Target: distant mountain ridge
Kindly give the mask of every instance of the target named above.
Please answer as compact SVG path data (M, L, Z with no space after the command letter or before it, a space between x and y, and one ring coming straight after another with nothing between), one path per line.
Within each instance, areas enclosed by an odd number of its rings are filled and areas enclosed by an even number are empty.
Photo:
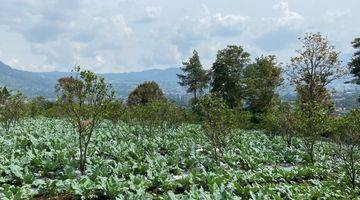
M158 69L154 69L138 72L116 73L104 73L99 75L104 77L108 83L111 83L116 91L118 96L124 98L139 84L145 81L156 81L164 91L166 96L175 98L184 97L186 94L185 89L180 86L179 87L177 74L182 72L179 68L169 68L164 70ZM55 86L59 78L72 74L68 72L32 72L19 70L15 69L10 66L5 64L0 61L0 86L6 86L14 90L19 90L28 97L43 96L49 99L53 99L56 97L55 90ZM341 92L353 91L360 89L356 85L350 84L344 84L344 82L350 80L350 75L335 81L328 87ZM295 94L294 87L287 84L278 89L278 91L282 97L291 96L291 98L295 98Z
M0 61L0 86L6 86L14 90L18 90L25 94L26 96L31 97L39 96L40 95L50 99L55 98L55 86L59 78L70 75L72 73L62 72L29 72L15 69L8 65L7 65ZM177 68L169 68L164 70L158 69L154 69L138 72L116 73L104 73L99 75L104 77L108 83L111 83L117 92L118 96L123 97L127 96L128 93L139 84L145 81L156 81L163 89L167 95L180 95L185 94L184 89L177 84L178 79L176 75L181 70Z

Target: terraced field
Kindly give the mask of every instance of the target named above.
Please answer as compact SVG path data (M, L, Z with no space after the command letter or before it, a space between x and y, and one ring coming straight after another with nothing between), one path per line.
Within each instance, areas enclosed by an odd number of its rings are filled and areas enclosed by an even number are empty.
M77 168L77 159L78 155L76 139L77 135L65 121L44 118L23 121L6 134L0 135L0 199L46 199L51 197L57 199L320 199L355 199L360 191L351 191L346 185L341 163L335 162L332 156L335 145L323 141L316 146L316 165L307 164L307 158L300 141L295 138L293 147L289 148L280 137L266 135L259 131L234 131L228 139L220 165L216 164L210 153L212 148L198 125L184 125L180 127L171 129L147 129L142 127L120 123L116 125L105 123L97 130L90 147L86 176L81 176Z

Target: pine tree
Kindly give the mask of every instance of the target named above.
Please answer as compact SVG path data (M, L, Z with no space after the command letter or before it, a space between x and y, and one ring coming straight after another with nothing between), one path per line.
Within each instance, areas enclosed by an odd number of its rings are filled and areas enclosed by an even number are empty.
M10 94L9 90L5 87L1 88L0 89L0 104L3 104L6 100L7 99L12 95Z
M354 79L350 82L360 85L360 38L356 38L352 43L353 47L358 50L354 53L352 60L349 64L349 65L351 68L351 74L355 75L354 76ZM358 100L360 103L360 98Z
M203 69L198 53L195 49L193 52L193 56L191 58L190 57L188 62L183 62L183 67L180 67L184 74L178 74L176 75L180 78L179 85L187 87L187 92L189 93L193 93L194 98L195 100L198 96L198 95L203 93L204 89L208 87L209 77L206 70Z

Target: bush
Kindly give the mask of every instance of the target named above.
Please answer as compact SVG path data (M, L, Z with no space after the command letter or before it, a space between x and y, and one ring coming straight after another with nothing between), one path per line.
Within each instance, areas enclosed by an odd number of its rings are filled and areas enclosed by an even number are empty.
M174 103L166 101L155 101L143 105L141 104L135 106L131 106L126 109L128 109L127 116L123 118L126 122L127 121L134 123L139 123L148 126L152 127L156 127L160 126L165 127L172 126L172 127L180 125L183 123L187 123L192 122L190 112L186 109L178 106Z
M193 110L196 115L201 123L204 130L211 143L213 150L213 156L217 163L219 163L225 143L226 136L230 133L230 131L234 126L236 124L234 112L229 108L224 100L216 95L212 94L198 98L193 105Z
M360 110L356 109L358 110L353 110L348 114L344 117L336 120L335 127L336 133L333 137L333 141L337 143L339 148L337 150L337 155L342 161L343 167L351 185L354 190L356 186L356 180L359 172L358 168L360 164L359 146L360 144Z
M157 83L153 81L149 81L151 82L145 82L139 85L130 93L128 97L127 104L131 106L141 104L145 104L151 102L157 101L161 101L165 99L163 92Z

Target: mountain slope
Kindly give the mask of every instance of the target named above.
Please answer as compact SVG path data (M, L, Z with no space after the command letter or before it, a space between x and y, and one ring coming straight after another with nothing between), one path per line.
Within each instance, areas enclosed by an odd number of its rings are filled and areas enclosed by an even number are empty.
M18 70L14 69L0 61L0 86L6 86L14 90L19 90L27 96L32 97L41 95L42 96L53 99L55 96L55 86L59 78L70 75L70 73L60 72L31 72ZM175 95L184 94L184 90L177 83L178 80L176 74L181 72L176 68L169 68L164 70L154 69L140 72L120 73L112 73L98 74L104 77L108 83L111 83L117 92L118 96L123 97L127 96L129 92L139 84L145 81L156 81L168 96Z

